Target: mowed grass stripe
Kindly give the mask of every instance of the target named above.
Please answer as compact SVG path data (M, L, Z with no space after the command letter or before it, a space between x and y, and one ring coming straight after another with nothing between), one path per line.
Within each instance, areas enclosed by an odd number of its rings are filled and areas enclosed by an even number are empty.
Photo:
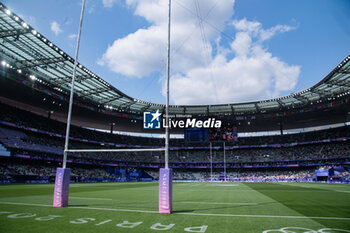
M16 213L34 213L40 217L55 214L65 216L48 222L37 222L34 218L14 219L9 218L4 214L0 215L0 232L23 232L23 228L29 233L50 232L54 233L65 232L69 233L90 232L118 232L117 224L126 220L132 222L144 222L140 226L127 232L155 232L149 229L154 223L169 224L173 223L177 225L170 232L178 233L184 232L184 228L205 225L209 226L206 233L242 233L255 233L270 229L279 229L283 227L304 227L316 230L324 228L350 229L350 211L333 205L335 196L344 207L349 207L348 193L336 192L318 192L318 189L294 187L293 185L238 183L234 186L210 187L210 183L192 183L179 185L174 182L173 215L158 214L158 183L154 183L79 184L71 184L70 197L79 197L70 199L70 208L52 208L53 185L20 185L12 189L12 185L0 185L0 210ZM75 220L84 217L97 219L93 222L79 225L70 224L70 220ZM335 190L349 191L349 185L334 186ZM309 208L309 213L300 212L288 207ZM256 205L245 205L221 204L224 203L256 203ZM95 230L94 225L107 220L113 221L99 226ZM269 195L285 197L281 200L275 200ZM313 197L313 202L303 200L309 195ZM321 206L325 211L320 211L319 203L320 199L324 201ZM107 201L92 198L113 199ZM307 190L315 192L299 192ZM324 185L328 189L330 185ZM20 192L21 197L16 196Z
M234 186L210 187L210 183L192 183L181 185L174 183L174 213L170 215L158 214L158 183L145 183L101 184L71 184L70 197L82 197L91 199L82 199L70 198L70 208L52 208L53 185L39 185L43 191L39 191L31 185L23 185L12 190L10 185L0 185L0 202L19 203L15 205L10 205L1 204L0 209L17 213L36 211L48 214L57 213L74 218L83 217L89 217L96 218L100 222L110 219L120 222L126 220L138 222L143 221L144 225L158 222L164 224L176 223L177 228L174 232L183 232L184 227L205 225L209 225L208 233L218 232L222 233L241 232L260 232L264 230L290 226L303 226L318 229L326 227L345 229L350 229L350 214L343 209L341 211L332 205L335 193L344 206L349 206L348 194L334 191L329 185L325 184L325 191L318 189L295 187L291 185L252 183L238 183ZM0 229L10 224L12 220L8 219L4 215L0 222ZM60 232L84 232L83 229L72 229L70 225L67 229L62 228ZM309 213L300 212L290 207L290 205L310 209ZM320 211L319 204L320 198L331 205L321 205L327 211ZM229 205L220 203L258 203L255 205ZM286 198L280 202L270 197L278 194ZM304 201L305 194L312 195L314 202ZM337 190L350 190L347 185L333 187ZM145 228L129 232L152 232ZM113 199L110 201L95 200L91 198L100 198ZM20 191L21 200L14 194ZM6 229L18 229L14 225ZM36 232L48 232L42 231L38 227ZM297 192L307 190L311 192ZM42 206L33 206L37 203ZM187 202L200 202L198 203L185 203ZM15 231L3 231L7 232L17 232ZM108 223L102 226L107 227Z
M287 185L283 183L271 183L267 184L261 183L256 183L254 184L246 184L250 187L260 193L283 205L294 212L299 215L305 216L325 226L328 226L332 224L332 220L327 219L331 217L339 220L343 219L347 222L350 216L349 208L350 204L348 201L347 194L342 193L338 193L327 186L323 189L318 186L312 187L304 184L300 185L299 183L291 183ZM313 217L316 213L318 217ZM349 225L349 223L344 223L344 225ZM301 192L306 190L310 192ZM294 195L289 193L294 192Z
M208 192L209 187L207 183L198 183L196 190L183 188L174 187L174 210L181 212L203 212L213 214L219 213L222 214L253 214L262 215L266 214L271 215L294 215L296 213L284 208L280 212L281 206L277 201L273 200L243 184L240 183L239 186L227 187L216 187L216 194ZM78 184L78 186L84 186L85 192L79 192L76 188L71 190L71 197L75 197L74 194L79 197L90 198L92 199L88 200L72 198L69 204L80 205L88 205L93 207L114 208L133 209L154 210L158 209L158 183L146 183L151 184L152 192L143 192L144 185L140 185L138 189L134 188L136 184L143 184L141 183L128 183L132 188L127 188L127 183L123 189L118 189L121 185L117 183L115 189L108 190L108 192L104 189L105 185L91 184ZM48 204L52 202L52 193L42 197L36 195L39 193L36 191L31 195L32 191L28 189L28 192L22 194L27 194L26 197L21 198L22 202L31 203L43 202L39 199L44 198ZM248 204L244 205L232 205L214 204L215 202L219 203L257 203L259 206ZM16 198L10 195L3 201L17 202ZM92 198L102 198L108 199L112 197L110 202L107 201L103 203L99 200L94 201ZM193 186L190 182L188 186ZM77 184L72 184L73 188ZM213 204L207 204L210 202L214 202ZM345 217L343 216L335 216L338 217ZM112 186L110 183L108 186Z

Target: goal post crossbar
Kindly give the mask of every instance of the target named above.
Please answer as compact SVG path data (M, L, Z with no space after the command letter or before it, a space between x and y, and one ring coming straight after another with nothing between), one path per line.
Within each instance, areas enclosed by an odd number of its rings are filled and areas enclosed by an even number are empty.
M65 151L68 152L73 153L86 152L139 152L156 151L165 151L165 148L140 148L136 149L69 149Z

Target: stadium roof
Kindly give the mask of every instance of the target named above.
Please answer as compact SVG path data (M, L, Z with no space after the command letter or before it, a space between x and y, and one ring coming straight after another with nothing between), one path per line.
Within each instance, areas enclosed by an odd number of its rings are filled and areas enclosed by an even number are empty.
M0 3L0 50L1 64L20 73L25 74L34 81L42 82L51 86L58 91L69 94L70 88L74 59L29 25L23 20ZM169 110L169 114L189 114L196 115L219 114L246 114L263 113L273 111L303 107L311 104L333 100L350 94L350 54L321 81L308 89L282 97L254 102L221 104L215 105L170 105ZM75 92L78 96L104 107L121 111L140 114L145 111L164 111L166 105L147 102L133 98L125 94L82 65L78 64L76 75Z

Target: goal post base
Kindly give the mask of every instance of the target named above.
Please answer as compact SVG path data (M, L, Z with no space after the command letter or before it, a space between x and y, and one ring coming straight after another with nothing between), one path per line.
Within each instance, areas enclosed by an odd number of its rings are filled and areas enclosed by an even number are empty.
M172 212L172 176L173 174L172 169L161 168L160 170L159 177L159 213L164 214L171 214Z
M67 207L68 205L69 191L70 175L71 171L70 168L57 168L56 172L55 185L53 201L53 207Z

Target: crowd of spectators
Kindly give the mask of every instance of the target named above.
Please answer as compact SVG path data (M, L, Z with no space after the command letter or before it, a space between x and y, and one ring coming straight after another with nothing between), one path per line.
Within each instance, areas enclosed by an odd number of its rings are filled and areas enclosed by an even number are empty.
M173 178L176 180L188 180L207 181L212 179L216 181L224 180L228 181L247 180L277 180L281 181L286 180L295 181L304 180L313 181L315 176L315 171L311 169L306 169L304 170L289 170L259 171L255 170L247 171L228 171L226 174L226 180L223 172L213 172L212 174L208 171L190 171L192 172L178 170L174 170ZM159 177L159 172L156 170L147 170L146 172L156 179L160 178Z
M252 148L238 148L225 150L225 159L227 163L248 162L294 161L309 160L314 159L337 158L344 158L350 156L350 143L346 142L338 142L314 144L302 145L286 147ZM59 137L43 135L35 132L24 132L17 129L10 129L0 125L0 142L15 154L47 154L43 157L60 157L63 153L63 149L64 139ZM94 159L99 159L117 161L142 162L160 162L164 161L164 156L162 152L102 152L86 153L75 153L70 155L76 162ZM224 161L224 153L222 148L213 150L211 158L209 150L186 149L172 150L170 152L169 161L175 163L208 163L212 160L216 164ZM109 148L104 145L98 145L94 143L82 142L70 140L70 148L102 149Z
M328 129L302 133L268 136L240 137L237 142L227 142L227 146L238 145L261 145L278 144L293 143L320 140L327 140L337 138L350 137L350 127L341 127L339 128ZM54 133L65 135L66 124L41 116L1 103L0 104L0 121L4 121L14 123L25 127L29 127ZM77 138L86 139L100 142L111 143L115 143L129 145L157 146L164 146L164 139L159 138L130 136L118 134L111 134L79 127L72 125L71 128L70 136ZM171 139L171 146L180 147L188 145L184 141L183 139ZM208 143L197 144L193 146L208 146Z
M350 162L350 143L346 140L311 143L297 145L296 142L313 141L346 137L350 137L350 126L345 126L340 128L300 134L280 136L264 136L239 139L239 145L255 145L251 148L232 148L229 143L224 155L223 147L215 147L211 156L208 149L197 149L191 148L181 139L172 139L170 145L179 147L170 151L169 160L172 167L176 168L174 177L180 179L211 179L207 171L203 172L201 168L208 168L212 162L216 168L226 166L231 169L237 166L245 166L288 167L288 165L308 166L314 167L310 170L299 171L281 170L273 172L269 170L256 172L241 171L237 172L231 171L227 173L226 179L236 179L240 178L249 179L289 179L310 178L312 169L320 164L324 166L339 165ZM56 164L60 164L63 152L64 138L65 124L2 104L0 104L0 120L21 126L15 127L4 124L0 124L0 144L11 153L11 157L24 156L28 159L36 159L40 161L56 161ZM99 152L97 153L79 153L69 154L69 160L74 165L72 169L72 176L84 180L90 177L101 178L114 178L105 169L107 165L113 163L125 167L136 167L140 168L161 167L164 160L164 152ZM154 138L134 137L100 132L73 126L69 148L92 148L96 149L117 148L109 143L115 143L133 146L162 146L165 140ZM9 174L24 175L55 176L55 166L43 166L22 163L5 163L0 166L0 175L5 176ZM87 169L77 166L83 164L100 165L105 167ZM157 178L157 171L148 170L153 177ZM21 127L22 126L37 129L32 131ZM219 179L221 173L215 173L215 179ZM292 143L288 146L276 145L285 143ZM197 144L191 146L200 147L205 144ZM197 168L195 171L183 170ZM36 131L43 130L51 134Z
M0 164L0 177L6 177L9 179L20 179L25 180L38 179L38 177L45 178L49 181L49 178L54 178L56 174L56 166L40 164L41 165L35 164L27 164L16 162L18 163L9 162ZM71 167L71 177L72 181L78 181L82 182L92 180L111 180L115 179L115 175L107 172L105 168L87 167Z
M216 170L211 173L209 169L194 170L174 169L173 180L214 181L295 181L315 181L315 168L305 168L303 169L281 169L267 170L247 169L243 170L237 169L231 169L227 171L226 176L223 171ZM5 181L16 182L38 180L44 180L47 182L53 181L56 173L56 167L51 165L26 164L18 163L8 162L0 165L0 183ZM108 170L104 168L88 167L71 167L71 181L76 182L116 181L118 180L115 173L106 172ZM349 170L345 170L345 171L334 176L329 180L338 181L350 181L350 174ZM159 169L145 169L144 172L146 174L154 180L159 180ZM128 170L129 173L140 171L138 169L134 168ZM321 167L317 169L325 169L325 167Z

